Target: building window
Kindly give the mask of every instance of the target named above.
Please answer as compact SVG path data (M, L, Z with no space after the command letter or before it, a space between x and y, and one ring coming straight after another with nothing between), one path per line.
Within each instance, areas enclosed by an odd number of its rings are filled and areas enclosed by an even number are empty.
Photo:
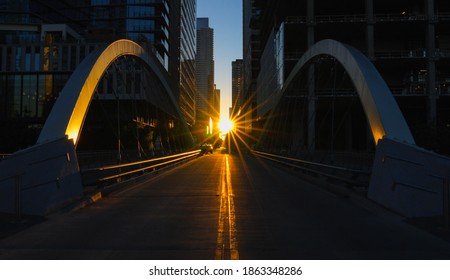
M22 96L21 91L22 87L21 82L22 82L21 77L20 75L10 75L8 76L7 85L7 92L9 95L8 99L9 115L10 118L20 118L22 114L21 101L22 103Z
M23 80L22 103L22 113L23 111L22 117L37 117L37 108L38 104L37 95L37 75L23 75Z

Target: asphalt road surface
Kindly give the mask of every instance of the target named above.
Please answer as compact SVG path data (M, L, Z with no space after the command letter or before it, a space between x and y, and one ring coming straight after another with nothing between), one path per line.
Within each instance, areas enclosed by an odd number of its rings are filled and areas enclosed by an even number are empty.
M450 259L450 243L410 225L401 218L367 201L315 186L288 172L260 162L256 159L217 153L206 155L151 179L121 189L88 206L75 211L54 214L35 224L13 234L3 235L0 241L0 259L258 259Z

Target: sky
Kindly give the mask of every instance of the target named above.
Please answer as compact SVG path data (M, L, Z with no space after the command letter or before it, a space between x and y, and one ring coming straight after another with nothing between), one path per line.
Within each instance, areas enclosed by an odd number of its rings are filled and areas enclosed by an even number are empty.
M232 85L231 72L231 62L242 57L242 0L197 0L197 17L208 17L210 28L214 28L214 49L215 71L215 83L221 91L221 116L228 116L228 110L231 105L231 89Z

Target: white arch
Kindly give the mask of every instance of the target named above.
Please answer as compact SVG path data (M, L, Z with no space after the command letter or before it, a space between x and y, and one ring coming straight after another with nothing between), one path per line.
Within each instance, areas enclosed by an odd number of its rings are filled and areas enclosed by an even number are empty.
M129 40L118 40L106 47L96 50L85 58L78 66L65 85L60 95L56 101L46 121L37 141L38 144L65 137L71 138L76 146L87 112L88 108L97 85L104 73L112 63L120 57L125 56L133 56L141 59L157 77L162 84L165 90L173 104L177 104L171 89L158 67L157 63L146 53L144 49L137 44ZM179 116L181 116L181 112L178 106L175 106Z
M334 40L327 39L319 42L314 45L303 55L294 68L285 82L285 85L277 97L278 101L284 94L303 67L315 57L321 55L328 55L337 59L345 69L352 80L359 96L370 125L373 137L376 143L384 137L406 143L411 144L415 144L414 139L406 122L390 90L381 76L373 64L368 60L366 56L356 49Z

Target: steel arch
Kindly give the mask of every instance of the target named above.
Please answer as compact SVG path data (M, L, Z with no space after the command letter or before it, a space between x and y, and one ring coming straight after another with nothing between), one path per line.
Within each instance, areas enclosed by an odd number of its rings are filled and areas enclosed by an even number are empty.
M327 39L319 42L312 46L301 58L297 63L286 80L285 85L276 97L275 104L278 104L281 98L293 83L292 82L304 67L316 57L322 55L328 55L337 59L347 72L355 87L370 125L373 137L376 143L381 139L385 137L394 140L410 144L415 144L414 139L406 122L389 88L373 64L369 61L367 57L358 50L352 47L331 39Z
M148 55L142 47L132 41L123 39L114 42L104 48L100 48L89 55L79 64L65 85L60 95L56 101L46 121L37 141L37 145L67 136L69 139L73 139L74 144L76 145L94 92L98 83L105 72L112 63L119 58L125 56L133 56L138 58L144 62L157 77L162 84L165 90L177 111L178 114L181 118L181 112L174 97L172 90L158 67L157 62Z

